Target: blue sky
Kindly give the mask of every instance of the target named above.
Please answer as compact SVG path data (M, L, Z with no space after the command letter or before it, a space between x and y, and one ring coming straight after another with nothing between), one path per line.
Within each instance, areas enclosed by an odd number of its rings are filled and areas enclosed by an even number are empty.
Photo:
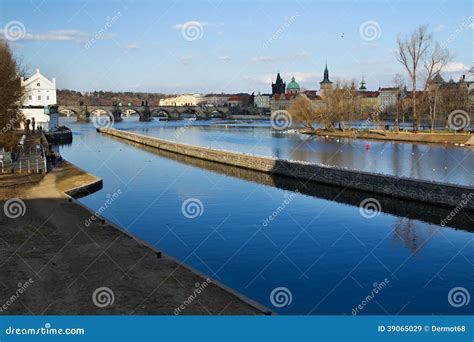
M288 83L293 74L304 89L318 89L326 61L333 79L360 79L364 76L370 90L389 85L397 72L404 73L394 56L397 34L407 34L420 24L428 24L437 40L446 45L454 55L445 75L458 78L474 61L474 13L472 0L440 0L320 1L258 1L133 1L0 0L0 34L11 36L15 26L20 28L20 38L10 42L12 48L30 72L38 68L48 77L57 77L58 87L84 91L91 90L147 91L172 93L203 92L269 92L271 81L279 70Z

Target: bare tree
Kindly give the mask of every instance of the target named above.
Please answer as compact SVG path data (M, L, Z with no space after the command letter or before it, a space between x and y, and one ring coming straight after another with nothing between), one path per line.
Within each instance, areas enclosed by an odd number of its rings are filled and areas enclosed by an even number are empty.
M423 102L426 103L429 110L430 126L430 131L434 132L436 116L437 102L439 95L438 87L434 84L433 79L446 65L450 59L450 54L448 50L444 48L442 48L440 44L436 42L427 52L424 60L425 82L423 90Z
M304 95L299 95L291 104L288 109L289 112L293 120L297 122L302 123L305 127L313 129L313 124L318 118L316 114L316 110L313 105L311 101Z
M396 74L393 80L394 85L398 89L397 93L397 97L395 105L395 119L394 128L396 132L399 132L400 124L399 125L400 114L403 109L403 101L404 93L405 81L402 75L400 74Z
M11 135L13 130L19 127L23 119L21 108L25 94L25 90L21 83L20 70L19 66L8 45L5 41L0 41L0 135L0 145L7 147L8 144L14 143Z
M328 117L331 118L332 124L331 123L332 128L336 122L338 122L340 130L345 131L344 122L353 120L353 115L357 112L358 108L359 99L357 95L357 90L351 86L351 82L345 81L337 81L332 89L325 90L325 94L323 99L326 105L326 109Z
M432 34L428 30L427 26L424 25L419 27L408 37L403 38L399 37L397 41L398 45L398 51L396 57L399 62L405 67L411 81L412 89L413 124L413 130L417 133L419 125L419 120L416 101L417 78L419 73L420 63L423 63L423 59L426 55L430 48L432 43Z

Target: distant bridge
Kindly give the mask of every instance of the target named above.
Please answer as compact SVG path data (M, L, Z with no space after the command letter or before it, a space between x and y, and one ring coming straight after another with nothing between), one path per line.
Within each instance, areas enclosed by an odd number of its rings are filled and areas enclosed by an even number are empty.
M225 119L232 114L246 114L253 115L260 114L261 109L252 107L226 107L222 106L218 107L210 106L138 106L88 106L60 105L58 109L60 113L70 116L75 115L78 121L87 121L91 116L104 115L113 116L115 120L121 120L123 116L138 115L140 121L150 121L154 116L165 120L177 120L191 118L202 120L214 118L220 118Z

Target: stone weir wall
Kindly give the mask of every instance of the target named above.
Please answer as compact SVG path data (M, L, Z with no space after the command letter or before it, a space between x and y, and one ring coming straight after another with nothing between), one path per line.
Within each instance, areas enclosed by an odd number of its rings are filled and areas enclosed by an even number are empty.
M474 187L458 186L449 184L411 179L386 175L363 172L300 162L280 160L269 157L260 157L237 152L233 152L200 147L161 139L109 128L101 128L100 132L141 144L163 150L202 159L244 168L272 174L276 174L294 178L333 185L378 194L399 198L418 201L455 208L455 210L465 210L474 211Z

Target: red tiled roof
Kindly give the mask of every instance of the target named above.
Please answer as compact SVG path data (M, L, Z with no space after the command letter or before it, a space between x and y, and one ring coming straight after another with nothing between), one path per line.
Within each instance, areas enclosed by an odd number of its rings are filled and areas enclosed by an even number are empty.
M242 101L244 100L242 96L237 95L233 95L229 97L228 100L229 101Z

